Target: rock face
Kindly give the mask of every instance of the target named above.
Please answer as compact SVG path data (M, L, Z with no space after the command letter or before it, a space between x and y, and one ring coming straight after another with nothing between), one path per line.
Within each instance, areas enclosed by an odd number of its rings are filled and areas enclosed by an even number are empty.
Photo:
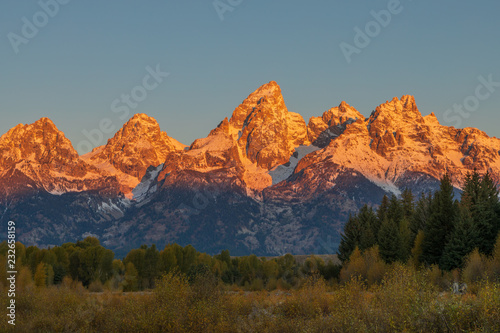
M305 144L309 144L307 137L307 127L302 117L295 113L288 112L283 99L280 87L273 81L264 85L251 94L234 111L230 120L225 119L205 138L195 140L186 152L179 152L170 154L158 180L164 180L169 175L165 181L164 188L175 184L188 173L199 178L196 182L207 183L224 183L226 187L237 188L239 191L255 195L272 184L272 178L267 171L288 162L296 147Z
M339 136L345 129L347 124L354 122L359 119L364 120L366 118L355 109L343 101L338 107L335 107L323 113L323 117L311 117L308 126L308 138L310 142L319 147L323 148L328 145L331 140Z
M90 164L100 169L116 176L120 181L122 191L128 194L140 183L141 179L145 176L147 169L151 166L157 167L164 162L169 152L181 151L186 147L176 140L168 136L167 133L161 131L160 127L155 119L144 114L136 114L117 132L113 138L109 139L106 145L96 148L90 153L81 157Z
M308 143L306 124L300 115L288 112L280 88L276 82L272 81L253 92L240 106L235 109L229 123L233 130L238 132L238 147L251 162L256 162L258 167L269 170L276 166L287 162L297 146Z
M474 128L457 129L440 125L434 114L422 116L412 96L405 95L382 104L367 118L345 102L305 122L300 114L288 112L279 86L272 81L253 92L205 138L196 139L188 148L162 132L154 119L142 114L135 115L109 142L80 158L71 144L49 119L44 118L31 125L18 125L0 138L0 220L12 219L20 222L19 239L27 244L52 245L75 240L90 234L97 235L103 243L121 255L144 243L155 243L160 247L168 243L193 244L198 250L214 253L227 248L234 254L273 255L287 253L332 253L336 251L343 225L350 214L365 204L377 205L385 194L399 194L403 188L411 188L415 194L434 190L445 172L450 173L457 189L462 185L467 173L475 169L482 173L489 172L496 181L500 181L500 141Z
M83 161L64 134L58 130L51 120L47 118L43 118L32 124L28 125L19 124L4 135L0 137L0 181L3 191L0 201L4 201L11 196L15 197L21 193L27 194L34 191L43 190L56 195L68 192L77 192L98 190L104 192L118 194L118 185L115 178L111 177Z

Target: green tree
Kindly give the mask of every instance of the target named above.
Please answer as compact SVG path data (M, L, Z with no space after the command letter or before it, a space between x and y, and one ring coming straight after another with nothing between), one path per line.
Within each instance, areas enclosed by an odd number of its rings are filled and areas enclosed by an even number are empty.
M482 241L479 245L479 250L486 255L490 255L493 250L498 232L500 231L500 213L499 192L496 185L491 178L490 174L486 172L480 184L480 194L476 209L472 209L473 215L476 219L475 224L478 230L481 235Z
M404 216L409 222L412 219L415 212L415 199L413 194L411 190L407 188L402 192L401 198L401 202Z
M476 247L479 240L479 235L475 226L474 223L471 212L466 208L461 208L460 217L450 238L444 249L439 265L444 270L450 270L463 267L464 259Z
M106 249L105 248L101 255L99 264L98 268L99 272L99 278L102 283L104 283L110 279L113 275L113 265L114 255L113 251Z
M125 267L125 275L123 283L124 289L124 291L137 291L138 289L138 273L133 263L132 262L128 262Z
M88 246L83 250L79 252L79 258L80 264L78 268L78 278L84 286L88 286L92 282L96 281L100 276L100 267L101 259L105 251L104 247L98 246Z
M144 279L144 266L146 250L144 247L138 249L134 249L129 252L125 258L124 261L125 266L127 267L129 263L132 263L137 273L136 278L137 283L137 287L142 290L144 287L145 282Z
M388 220L392 220L398 224L403 219L404 215L404 211L403 206L400 200L393 194L390 199L389 206L387 212L387 216Z
M346 224L345 224L338 251L338 255L339 259L343 262L347 261L356 247L359 247L362 234L362 229L360 225L359 220L356 216L350 216Z
M226 263L229 268L231 265L231 259L229 250L225 249L227 250L220 251L222 252L220 254L216 256L216 260L217 259L221 261Z
M409 259L411 254L411 250L413 246L413 239L412 235L407 218L408 217L403 217L399 224L399 231L401 244L400 253L400 259L404 262L405 262Z
M392 263L396 261L402 260L401 250L402 246L401 237L398 224L394 221L385 219L382 223L378 237L379 241L379 253L382 259L387 263Z
M169 244L165 246L164 250L160 252L159 266L161 272L168 273L178 267L176 253L174 246L173 246Z
M420 199L417 201L415 211L412 218L410 220L410 229L412 232L414 239L419 231L423 231L428 223L431 213L431 205L433 198L432 194L429 193L428 195L422 193Z
M456 214L457 206L454 201L454 189L452 185L451 180L447 173L441 180L440 188L435 194L431 206L431 214L428 222L425 228L425 235L422 246L422 261L429 265L436 264L440 262L442 254L443 254L444 246L448 241L453 231L456 218Z
M380 224L372 208L364 205L360 210L357 216L358 221L361 231L361 235L359 241L359 246L361 251L373 247L377 242L377 236L380 228Z
M197 254L198 254L195 248L191 245L186 245L182 250L183 258L182 263L180 266L181 272L186 273L189 271L190 267L196 263Z
M144 270L143 275L146 280L146 288L154 288L154 280L158 277L159 273L159 253L154 243L152 246L148 248L145 252L144 261Z
M86 237L83 241L77 241L76 246L77 247L84 249L88 248L89 247L96 247L100 246L100 242L97 237L88 236L90 237Z
M386 194L384 196L381 203L377 211L377 216L379 223L380 226L384 220L388 218L388 211L390 203L389 199Z
M470 210L473 219L473 223L477 230L480 236L480 241L476 245L481 252L487 254L491 254L495 241L496 236L500 228L500 215L498 214L500 205L498 195L499 193L496 185L491 178L490 174L486 173L482 179L477 170L467 175L462 194L461 204L465 207Z
M262 268L264 277L266 281L273 278L277 278L279 273L279 266L276 260L268 260L263 263Z

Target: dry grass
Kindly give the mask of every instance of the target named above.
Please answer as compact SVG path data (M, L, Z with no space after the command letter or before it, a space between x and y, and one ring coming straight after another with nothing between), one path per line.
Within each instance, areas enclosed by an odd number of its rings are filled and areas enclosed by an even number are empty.
M182 275L168 274L161 279L153 293L90 293L79 285L67 280L59 287L37 288L30 284L17 294L17 319L16 332L395 332L500 332L500 285L486 281L480 281L472 288L478 292L459 296L444 292L432 282L434 271L418 271L409 266L395 265L390 268L380 284L369 285L357 275L344 284L330 288L321 277L311 277L304 281L300 289L289 291L274 291L244 292L235 288L230 292L209 276L199 278L191 285ZM0 331L5 332L13 331L3 319L0 325ZM2 304L6 304L6 294L2 293Z

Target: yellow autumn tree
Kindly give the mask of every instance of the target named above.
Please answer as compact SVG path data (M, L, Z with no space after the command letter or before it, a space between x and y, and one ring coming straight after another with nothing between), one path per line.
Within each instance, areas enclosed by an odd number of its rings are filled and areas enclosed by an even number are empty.
M35 285L38 287L45 287L46 285L47 276L46 272L46 268L44 263L41 263L37 266L34 277Z

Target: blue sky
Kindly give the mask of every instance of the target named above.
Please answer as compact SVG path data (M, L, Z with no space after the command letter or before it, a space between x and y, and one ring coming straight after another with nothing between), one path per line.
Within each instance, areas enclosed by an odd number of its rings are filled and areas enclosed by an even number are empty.
M146 92L147 96L130 109L130 114L141 112L156 118L165 132L187 145L199 137L204 137L225 117L229 117L242 100L262 84L274 80L280 84L288 109L301 114L306 121L345 100L365 115L387 100L406 94L415 95L420 111L425 115L434 112L443 124L478 127L492 136L500 137L500 84L479 88L481 98L476 97L478 87L485 81L500 82L499 1L434 1L401 0L397 7L395 1L303 1L219 0L219 14L212 0L173 1L89 0L61 4L53 17L44 13L39 1L3 0L0 5L0 134L19 123L31 123L42 117L50 117L82 153L89 146L81 143L88 140L82 132L97 129L103 118L111 122L105 125L117 131L125 121L110 106L125 94ZM359 46L348 64L340 46L342 42L355 46L356 26L365 34L368 23L370 44ZM151 80L145 82L154 89L144 90L143 78L158 65L161 71L170 73L158 84ZM389 11L392 19L384 26L376 22L371 12ZM38 19L38 33L32 37L25 25L26 19L31 25ZM453 104L468 105L461 114L453 110ZM107 130L99 144L115 133ZM52 10L54 0L42 0Z

